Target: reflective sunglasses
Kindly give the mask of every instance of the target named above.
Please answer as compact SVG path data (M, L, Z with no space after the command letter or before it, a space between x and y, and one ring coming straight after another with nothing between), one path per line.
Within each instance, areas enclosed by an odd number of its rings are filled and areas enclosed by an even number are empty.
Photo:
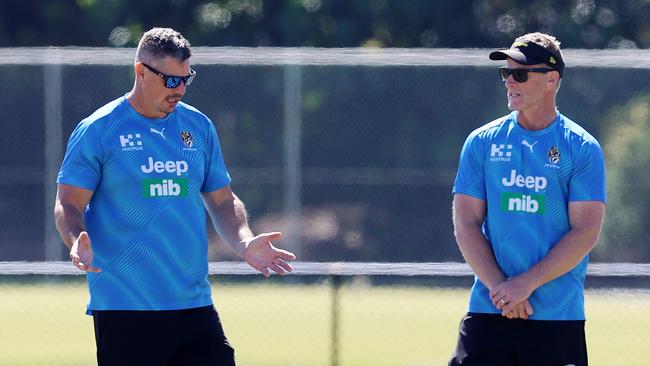
M502 81L506 81L509 76L512 75L515 81L522 83L528 81L528 72L543 73L547 73L551 71L555 71L554 69L546 68L534 68L530 69L522 68L510 69L506 67L499 67L499 75Z
M171 89L177 88L182 82L187 86L191 84L194 79L196 75L196 71L190 68L190 74L186 76L175 76L167 75L150 66L145 63L140 63L144 66L151 71L156 74L163 79L165 87Z

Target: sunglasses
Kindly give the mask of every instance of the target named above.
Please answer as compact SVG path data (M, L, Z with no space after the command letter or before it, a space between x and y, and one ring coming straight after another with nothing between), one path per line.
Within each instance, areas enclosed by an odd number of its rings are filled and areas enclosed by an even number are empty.
M177 88L181 83L181 82L185 84L185 86L189 86L194 79L196 75L196 71L190 68L190 74L186 76L175 76L167 75L150 66L145 63L140 63L144 66L151 71L156 74L163 79L165 87L171 89Z
M548 68L538 68L526 69L524 68L510 69L506 67L499 67L499 75L502 81L506 81L511 74L515 81L522 83L528 81L528 72L543 73L547 73L556 70Z

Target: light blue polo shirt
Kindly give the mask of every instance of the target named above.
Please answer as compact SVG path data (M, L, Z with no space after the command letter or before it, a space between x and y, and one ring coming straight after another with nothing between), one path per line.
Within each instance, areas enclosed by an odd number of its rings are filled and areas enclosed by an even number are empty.
M491 245L498 264L505 275L511 277L523 273L544 258L558 241L570 230L568 204L573 201L599 201L606 202L604 157L599 143L581 127L561 114L547 128L537 131L524 130L517 122L517 111L494 121L472 132L467 139L463 147L453 192L467 195L486 201L487 213L482 230ZM575 268L534 291L529 300L534 309L531 319L544 320L584 320L584 284L588 260L586 256ZM490 301L488 288L476 277L470 294L469 312L484 313L501 313Z
M179 103L173 112L160 119L145 118L134 110L124 96L107 104L79 123L70 138L57 182L95 191L83 215L94 251L94 265L103 269L98 273L88 273L87 279L90 292L89 313L95 310L170 310L206 306L213 303L208 278L206 215L200 192L215 191L229 184L230 178L223 160L215 127L209 118L190 105Z

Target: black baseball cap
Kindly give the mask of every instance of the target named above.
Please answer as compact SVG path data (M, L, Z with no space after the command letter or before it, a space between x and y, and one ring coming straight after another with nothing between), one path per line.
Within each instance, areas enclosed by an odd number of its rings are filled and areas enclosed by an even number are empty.
M498 50L490 53L489 58L492 60L504 60L509 58L516 62L524 65L545 64L549 66L550 68L559 72L560 77L562 77L564 69L564 64L561 53L555 52L549 47L545 47L529 41L527 42L516 41L512 45L510 49Z

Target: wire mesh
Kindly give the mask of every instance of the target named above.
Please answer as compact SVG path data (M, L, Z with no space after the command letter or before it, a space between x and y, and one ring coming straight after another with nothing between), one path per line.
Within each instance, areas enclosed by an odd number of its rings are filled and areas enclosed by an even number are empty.
M196 48L193 63L199 75L184 99L214 119L235 190L248 206L255 231L295 231L291 242L277 243L285 248L299 242L300 259L310 262L296 264L296 276L261 283L244 264L219 263L236 257L211 231L210 259L216 304L244 365L250 365L393 365L444 364L451 353L459 319L465 309L471 279L454 242L450 217L450 191L462 142L471 130L506 113L503 90L486 50L423 49L417 50ZM16 49L0 49L0 83L21 86L0 94L0 102L6 106L2 128L6 140L0 147L0 262L0 288L0 365L84 365L94 363L92 326L82 310L88 295L82 277L59 274L78 274L67 262L17 263L12 261L64 260L64 245L51 238L52 171L61 161L65 140L77 123L103 104L127 92L133 83L133 49L58 48ZM609 167L609 190L613 193L603 238L593 254L587 281L587 329L592 365L644 365L643 345L648 343L644 311L648 309L647 275L650 250L645 244L648 198L644 167L649 163L647 142L650 65L650 50L566 50L567 72L558 97L559 108L598 138L612 163ZM69 353L71 343L79 346L80 352ZM283 335L268 339L281 328ZM61 127L52 127L59 115Z

